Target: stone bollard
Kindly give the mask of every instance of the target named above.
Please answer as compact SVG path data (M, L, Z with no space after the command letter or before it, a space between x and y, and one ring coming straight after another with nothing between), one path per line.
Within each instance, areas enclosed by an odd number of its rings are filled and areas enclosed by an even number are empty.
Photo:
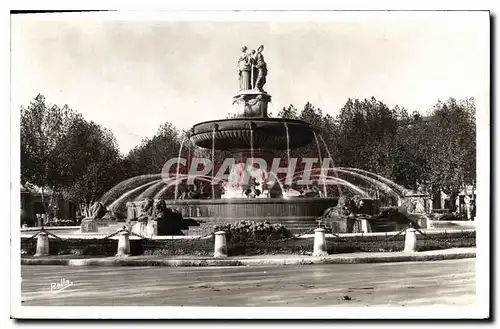
M228 257L227 252L226 233L223 231L222 231L215 232L214 258Z
M124 231L120 233L118 240L118 248L117 253L115 257L122 257L129 256L130 254L130 246L129 233L128 231Z
M405 234L405 243L404 252L416 252L417 250L417 241L416 230L411 227L406 229Z
M433 228L432 225L432 220L430 219L432 219L429 215L425 215L425 227L426 229L430 229Z
M371 231L371 227L368 221L369 220L363 219L361 221L361 225L362 233L370 233Z
M317 228L319 229L315 229L314 242L313 256L327 256L328 254L326 248L325 230L322 228Z
M49 254L49 241L48 234L45 232L40 232L37 237L37 239L36 252L34 256L38 257L39 256L48 256Z

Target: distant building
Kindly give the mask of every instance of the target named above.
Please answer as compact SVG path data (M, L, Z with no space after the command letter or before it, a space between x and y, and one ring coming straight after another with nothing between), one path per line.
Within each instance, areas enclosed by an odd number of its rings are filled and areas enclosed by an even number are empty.
M41 215L45 213L52 195L52 191L48 191L44 192L44 198L45 208L42 202L41 192L39 188L31 185L27 186L21 186L20 194L21 208L21 225L26 224L29 226L40 226L44 224ZM69 219L74 221L76 218L76 208L74 204L61 198L59 198L53 202L56 206L53 213L49 214L49 217L55 217L61 219ZM40 214L39 218L37 218L37 214Z

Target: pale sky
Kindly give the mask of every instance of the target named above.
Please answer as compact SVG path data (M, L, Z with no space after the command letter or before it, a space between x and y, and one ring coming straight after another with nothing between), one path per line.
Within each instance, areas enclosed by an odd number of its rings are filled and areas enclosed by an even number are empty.
M445 12L420 18L417 11L404 19L390 19L390 12L375 19L366 14L345 19L300 21L294 22L275 21L215 22L211 16L204 21L170 21L157 17L148 20L104 19L100 16L82 16L72 17L67 14L16 16L11 19L11 58L12 108L15 114L21 105L27 106L38 93L45 95L47 101L61 106L65 104L92 120L112 130L123 153L127 152L144 138L153 136L166 120L182 130L202 121L224 118L233 110L232 97L238 88L236 64L242 44L254 49L262 44L269 71L265 88L272 96L271 111L275 114L284 106L291 104L300 109L308 101L325 112L335 116L348 98L368 98L372 96L392 107L399 105L410 111L426 112L438 99L476 97L479 111L487 101L489 90L489 14Z

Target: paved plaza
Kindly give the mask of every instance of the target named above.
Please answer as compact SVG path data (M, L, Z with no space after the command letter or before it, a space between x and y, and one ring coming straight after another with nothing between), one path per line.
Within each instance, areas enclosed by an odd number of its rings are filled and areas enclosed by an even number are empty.
M214 267L85 267L61 266L22 266L22 299L25 306L230 306L402 306L470 305L475 301L475 259L462 259L426 262L292 266ZM62 281L70 285L56 292L50 290L53 285Z

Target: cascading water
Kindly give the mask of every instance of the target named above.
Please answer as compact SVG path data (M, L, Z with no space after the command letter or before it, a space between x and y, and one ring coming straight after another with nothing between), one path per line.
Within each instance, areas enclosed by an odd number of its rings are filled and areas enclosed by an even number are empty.
M143 189L148 187L161 181L162 180L156 180L142 185L131 190L123 194L117 199L112 203L109 205L109 209L112 211L120 207L127 198L135 193L137 193Z
M390 186L384 182L360 173L351 171L343 168L336 168L337 172L348 175L353 177L358 178L377 188L377 193L380 189L384 194L395 196L398 200L401 198L401 194L396 191ZM370 197L369 192L365 191L361 187L354 184L348 181L337 176L333 177L327 175L326 177L327 181L332 183L346 187L352 190L365 197ZM312 173L321 170L320 168L313 168L308 170L304 170L294 175L294 178L297 178L301 176L306 173ZM317 176L321 177L322 174L316 174L312 176ZM378 195L376 199L379 199Z
M184 136L181 143L179 150L177 162L176 175L177 178L179 175L180 166L180 162L183 146L186 139L186 137ZM178 196L178 184L175 185L174 195L174 199L177 200Z
M214 182L215 172L215 160L214 162L215 156L215 136L217 127L214 125L212 133L212 176L211 189L212 195L212 199L215 199L215 186Z
M367 182L376 187L381 189L384 193L388 194L392 194L394 196L399 200L400 199L400 195L394 191L391 187L383 182L379 181L375 179L362 174L356 172L352 172L348 170L340 168L337 168L338 172L344 173L361 179Z
M251 160L250 165L251 163L251 168L250 168L252 171L254 160L254 135L253 126L251 122L250 124L250 144Z
M285 121L284 125L286 133L287 152L287 165L289 169L291 157L290 154L290 142L289 129L287 121L286 123Z
M189 173L191 162L191 140L189 137L188 142L188 154L187 165L188 171Z
M319 136L325 148L330 160L333 161L333 158L329 149L322 135L320 133ZM335 163L333 163L331 168L330 166L329 169L332 169L334 174L336 178L339 178L335 167ZM337 185L339 196L342 196L342 190L340 185Z
M320 160L321 168L321 175L324 180L325 174L323 171L323 166L322 168L323 162L323 160L320 147L319 141L317 137L317 135L314 129L313 128L313 132L317 147L319 160ZM323 183L324 197L328 197L327 192L326 179Z
M348 170L346 171L362 173L366 176L370 175L375 177L386 184L391 186L399 192L398 194L402 197L404 197L408 192L408 190L402 186L382 176L362 169L354 168L337 168L339 169Z
M359 187L345 180L341 179L337 177L331 178L328 177L326 180L336 184L336 185L340 185L345 186L345 187L350 189L364 197L369 197L368 193Z
M149 174L147 175L141 175L130 178L121 182L115 186L103 195L99 201L106 205L111 203L115 201L119 197L130 190L142 185L161 178L161 174Z
M164 185L168 183L171 179L167 179L165 183L165 179L162 179L162 180L144 190L140 195L135 198L135 201L145 200L143 199L148 198L154 197L156 194L163 189Z
M163 197L163 196L167 191L170 186L171 183L167 183L158 193L154 195L153 199L159 199ZM174 182L177 184L177 178Z
M286 194L286 192L283 185L276 175L276 174L270 171L268 174L269 175L270 175L274 176L276 184L277 182L280 189L283 196L285 192Z
M290 139L288 123L285 122L284 124L286 132L286 136L287 152L287 164L289 165L291 157L290 154Z

